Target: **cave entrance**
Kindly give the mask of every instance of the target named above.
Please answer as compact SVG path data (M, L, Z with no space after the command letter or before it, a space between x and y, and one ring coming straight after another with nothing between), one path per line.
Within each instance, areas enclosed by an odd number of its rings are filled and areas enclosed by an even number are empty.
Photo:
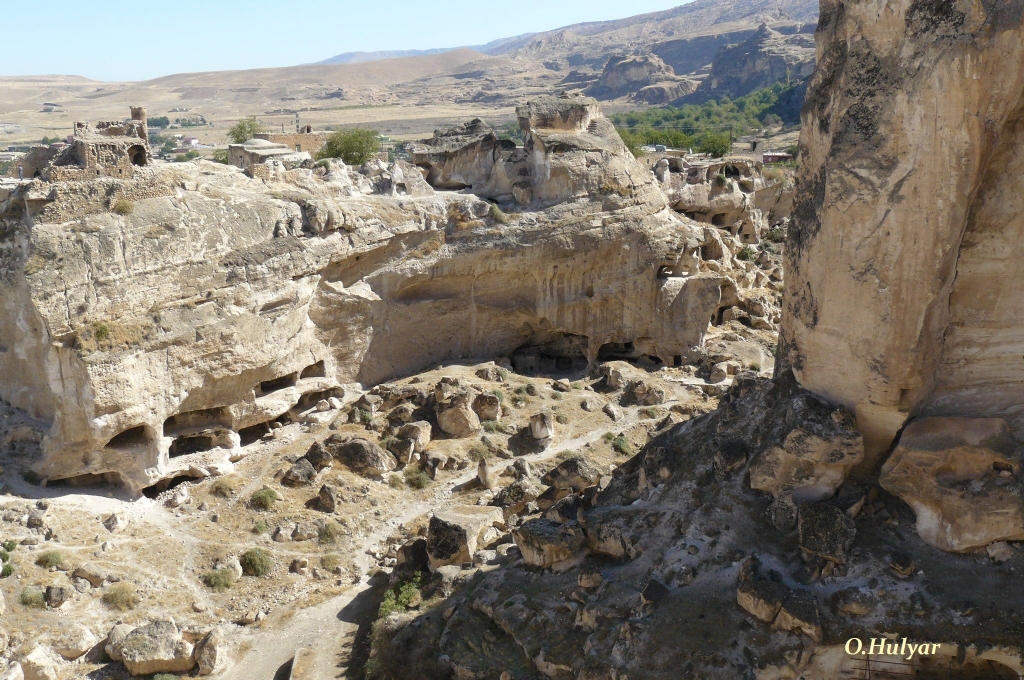
M326 373L325 362L322 360L303 369L300 374L300 379L323 377L326 377Z
M726 177L731 178L737 178L741 176L739 169L734 165L729 164L724 167L724 173Z
M215 448L214 443L214 438L210 435L201 434L199 435L185 435L177 437L172 443L169 449L168 455L171 458L209 451Z
M712 216L711 221L712 225L718 227L723 227L727 226L727 213L721 213Z
M142 493L148 498L155 499L158 495L183 483L195 481L196 478L185 475L180 475L170 478L161 480L150 486L142 489Z
M165 420L163 428L165 436L172 436L185 430L201 430L213 427L230 428L232 419L226 408L210 408L180 413L170 416Z
M260 441L265 435L271 432L270 421L239 429L238 433L240 438L240 446L245 447Z
M261 395L265 395L297 385L298 373L292 373L281 377L270 380L264 381L259 384L259 388Z
M106 444L106 448L111 449L130 449L148 445L152 439L146 425L139 425L123 431L111 438Z
M619 360L634 361L639 357L639 353L635 349L633 340L623 343L610 342L604 344L599 348L598 357L599 362Z
M510 357L514 372L524 375L568 374L586 370L588 366L587 354L589 343L587 336L568 334L558 334L544 342L528 343L517 348Z
M144 147L140 145L134 145L129 148L127 154L132 165L140 167L146 166L148 164L147 153Z

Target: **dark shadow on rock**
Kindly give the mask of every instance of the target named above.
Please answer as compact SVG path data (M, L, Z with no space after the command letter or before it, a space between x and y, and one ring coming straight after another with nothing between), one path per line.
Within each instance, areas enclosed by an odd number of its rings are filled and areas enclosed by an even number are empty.
M273 680L289 680L294 660L294 658L289 660L278 669L273 677Z
M388 579L382 572L371 578L371 588L362 591L337 613L337 618L347 623L357 624L358 628L354 636L348 657L339 660L338 668L340 672L337 677L349 680L363 680L365 665L369 658L371 641L370 636L380 605L388 586Z
M520 430L508 440L508 448L514 455L519 456L534 454L542 452L546 447L546 442L539 441L533 438L530 427L525 427Z

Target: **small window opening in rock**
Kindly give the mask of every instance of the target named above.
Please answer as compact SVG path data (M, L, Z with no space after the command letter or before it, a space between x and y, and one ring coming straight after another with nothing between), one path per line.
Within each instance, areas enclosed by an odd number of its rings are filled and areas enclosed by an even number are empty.
M197 435L193 436L181 436L176 438L169 449L169 457L173 458L175 457L208 451L214 448L214 440L212 436L204 435Z
M724 317L725 307L720 307L716 314L715 320L713 321L713 325L718 326L722 325L724 321Z
M106 446L108 448L126 448L141 445L148 443L149 439L144 425L140 425L123 431L110 439Z
M325 361L321 360L303 369L300 375L300 378L326 377Z
M1003 461L997 460L993 462L993 467L994 471L999 472L1012 472L1014 467L1010 463Z
M606 343L599 348L598 355L598 361L627 360L634 360L639 356L635 349L633 341L623 343Z
M146 150L140 145L136 145L129 148L128 153L128 157L132 165L137 166L147 166Z
M744 327L752 328L752 323L749 317L745 316L742 316L737 319Z
M682 366L683 362L682 361L682 356L680 355L674 355L673 358L673 366L677 367Z
M669 278L673 272L673 268L669 265L663 265L658 269L657 276L658 279L662 279Z
M344 396L344 389L337 388L333 389L321 390L304 393L300 398L296 406L298 411L303 411L313 406L322 400L334 397L340 398Z
M271 380L260 382L260 390L264 395L290 387L295 386L297 379L297 374L294 373Z
M150 499L155 498L160 494L181 484L187 482L195 481L194 477L181 475L172 478L161 480L150 486L143 489L143 494Z
M714 215L711 220L712 225L718 227L722 227L726 226L726 219L727 215L723 213Z
M647 355L647 359L652 363L656 365L663 365L664 363L661 358L653 355Z
M740 171L736 166L732 165L726 165L724 169L724 173L727 177L734 178L740 176Z

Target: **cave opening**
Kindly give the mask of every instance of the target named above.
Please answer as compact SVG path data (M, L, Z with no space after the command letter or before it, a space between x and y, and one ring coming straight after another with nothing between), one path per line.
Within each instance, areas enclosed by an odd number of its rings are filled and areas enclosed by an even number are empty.
M183 483L195 481L195 478L187 475L179 475L174 477L160 480L151 486L143 488L141 493L148 498L153 499L160 494L168 490L176 487Z
M240 439L240 446L245 447L253 444L261 440L264 436L272 431L269 423L274 421L268 421L240 429L238 432Z
M524 375L570 374L587 370L589 363L587 357L589 340L586 336L564 333L554 335L544 342L535 342L522 345L513 352L510 358L514 372Z
M607 361L620 360L633 361L637 359L639 355L634 346L634 341L629 341L624 343L609 342L604 344L599 348L598 355L598 361Z
M209 451L214 448L214 440L213 436L201 434L199 435L185 435L177 437L172 443L169 449L168 456L172 458Z
M259 389L262 395L266 395L278 391L295 386L298 379L298 373L292 373L281 377L260 382Z
M140 425L125 430L111 438L106 444L106 448L115 449L122 449L143 446L149 443L151 439L145 425Z
M300 374L301 379L321 377L326 377L325 361L321 360L303 369Z

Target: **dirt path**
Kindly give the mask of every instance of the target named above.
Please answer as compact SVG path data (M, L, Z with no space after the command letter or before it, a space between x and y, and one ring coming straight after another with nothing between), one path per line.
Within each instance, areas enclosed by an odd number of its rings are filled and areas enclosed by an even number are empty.
M368 593L372 585L365 579L341 594L316 606L298 610L284 606L273 613L262 629L252 631L250 650L236 661L226 673L211 677L220 680L274 680L279 669L289 662L299 647L308 647L312 655L309 666L316 670L310 677L320 679L343 677L359 625L375 615ZM364 552L385 540L399 525L409 522L435 508L441 507L451 502L454 488L476 477L475 469L451 480L431 498L405 507L401 514L390 519L354 549L356 553L355 561L365 574L372 564ZM528 462L536 463L551 459L566 451L575 450L600 440L604 433L603 429L589 432L585 435L557 443L542 452L520 457ZM616 424L616 429L627 429L641 421L625 413L624 419Z

